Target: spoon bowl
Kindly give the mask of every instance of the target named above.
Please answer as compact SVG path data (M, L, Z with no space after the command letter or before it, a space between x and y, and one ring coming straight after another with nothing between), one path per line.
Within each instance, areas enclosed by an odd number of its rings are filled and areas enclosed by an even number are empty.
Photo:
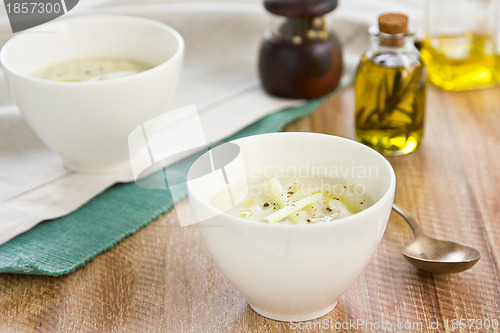
M402 253L407 260L420 270L438 274L457 273L467 270L476 264L480 258L480 253L477 249L453 242L435 239L424 234L422 230L410 213L393 203L393 209L401 215L405 219L412 229L415 236L414 240L403 249Z
M480 253L476 249L460 244L453 242L440 240L425 236L416 239L405 247L402 252L405 258L416 267L422 270L438 274L455 273L461 272L470 268L476 264L480 257Z

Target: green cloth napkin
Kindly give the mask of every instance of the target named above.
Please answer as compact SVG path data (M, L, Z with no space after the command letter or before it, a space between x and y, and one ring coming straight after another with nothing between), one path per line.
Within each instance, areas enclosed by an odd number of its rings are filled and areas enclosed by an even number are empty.
M110 188L93 199L76 211L66 216L40 223L35 227L0 246L0 272L55 276L69 273L89 262L99 254L110 249L124 238L134 233L171 209L173 205L188 194L185 186L181 191L177 191L174 199L167 190L154 190L141 188L136 183L121 183ZM311 114L326 98L309 101L299 106L274 113L247 127L226 140L231 140L247 136L280 131L288 123ZM174 174L180 184L184 182L190 166L200 154L195 154L167 168L168 174ZM336 90L333 94L343 89L345 85Z

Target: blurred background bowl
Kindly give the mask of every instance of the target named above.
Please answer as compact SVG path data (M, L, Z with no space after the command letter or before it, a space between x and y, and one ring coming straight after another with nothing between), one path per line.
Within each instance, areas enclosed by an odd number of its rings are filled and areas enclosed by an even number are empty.
M0 58L12 96L28 124L47 146L60 155L68 168L85 172L109 172L128 168L128 135L133 129L149 119L165 111L173 96L179 79L184 53L184 42L179 33L172 28L159 22L143 18L113 15L92 15L59 19L18 34L6 43L0 53ZM33 77L33 73L55 64L74 59L90 57L106 57L127 58L153 65L151 69L125 77L102 81L72 82L51 81Z

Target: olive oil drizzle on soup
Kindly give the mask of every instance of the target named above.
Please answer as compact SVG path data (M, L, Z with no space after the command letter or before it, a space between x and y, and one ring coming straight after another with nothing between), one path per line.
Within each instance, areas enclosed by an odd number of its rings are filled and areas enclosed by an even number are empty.
M348 182L342 179L324 178L315 177L296 179L280 179L276 178L265 180L257 180L249 178L244 184L240 184L231 188L232 195L226 189L215 196L211 203L215 207L231 215L256 222L287 224L312 224L329 222L347 217L359 212L373 204L372 200L364 193L363 187ZM246 191L246 198L230 209L224 209L231 199L229 195L241 197L233 194L239 191Z

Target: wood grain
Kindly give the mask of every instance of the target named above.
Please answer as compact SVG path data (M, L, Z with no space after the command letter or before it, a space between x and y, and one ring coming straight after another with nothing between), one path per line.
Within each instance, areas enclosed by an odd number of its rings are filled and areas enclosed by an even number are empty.
M364 272L342 297L335 310L320 319L304 323L300 326L266 319L253 312L244 299L222 275L207 252L195 227L179 227L175 212L169 212L74 273L58 278L15 275L0 275L0 332L292 332L304 327L306 331L343 331L372 332L381 324L379 331L400 332L483 332L476 320L500 320L500 197L500 148L500 88L460 93L444 92L429 86L427 106L426 133L421 147L409 156L389 158L397 174L396 201L413 213L427 233L432 235L473 245L481 251L483 257L472 270L458 274L437 276L417 271L400 255L400 248L412 238L410 230L401 219L393 214L377 252ZM353 90L349 89L325 103L311 116L288 126L287 131L308 131L353 137ZM472 328L453 329L453 320L472 323ZM180 214L189 214L189 204L185 201L179 206Z

